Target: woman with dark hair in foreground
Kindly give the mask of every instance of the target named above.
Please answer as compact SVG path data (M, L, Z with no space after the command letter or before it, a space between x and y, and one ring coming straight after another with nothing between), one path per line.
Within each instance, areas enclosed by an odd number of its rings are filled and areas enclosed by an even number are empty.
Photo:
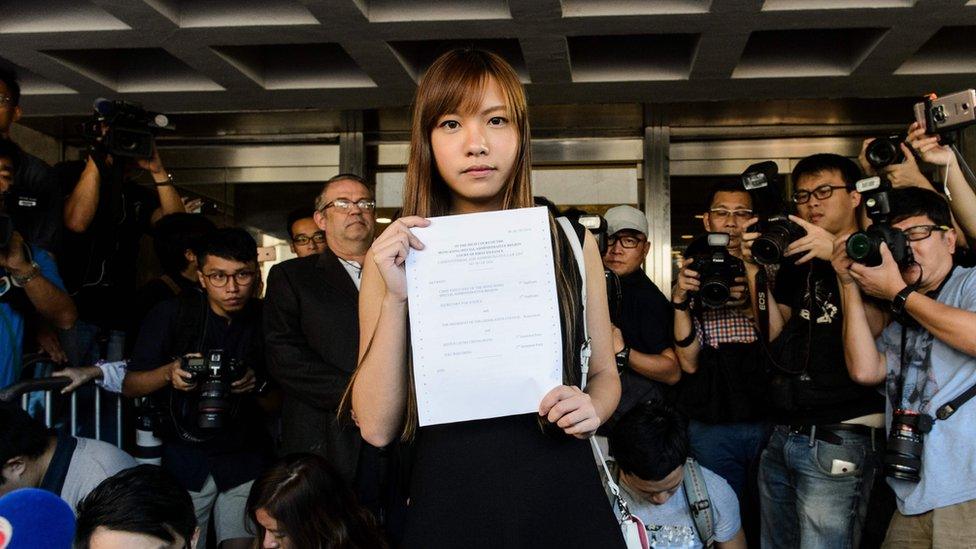
M352 491L326 459L314 454L299 453L286 456L260 475L254 482L247 501L247 512L257 529L254 547L258 548L297 549L383 549L387 546L371 514L360 506Z

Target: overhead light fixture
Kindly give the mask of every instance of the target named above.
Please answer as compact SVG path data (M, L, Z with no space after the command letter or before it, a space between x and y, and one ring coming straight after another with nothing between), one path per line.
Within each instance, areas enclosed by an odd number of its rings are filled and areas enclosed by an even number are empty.
M692 235L684 234L686 235L681 235L680 238L684 240L691 240L695 237Z
M393 221L389 218L381 217L380 218L376 218L376 223L383 224L388 224L392 222Z

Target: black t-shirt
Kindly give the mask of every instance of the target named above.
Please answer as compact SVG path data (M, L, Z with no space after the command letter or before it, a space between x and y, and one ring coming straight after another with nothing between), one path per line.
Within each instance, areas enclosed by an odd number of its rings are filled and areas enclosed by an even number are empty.
M162 465L176 477L187 490L200 491L208 475L213 476L219 490L224 491L256 478L266 463L272 443L264 429L264 421L253 394L230 395L232 413L227 414L224 428L205 431L196 427L196 412L200 394L199 385L196 391L185 392L166 387L152 395L162 414L159 433L164 440ZM132 371L152 370L187 353L223 349L225 359L233 358L242 361L242 369L251 368L260 379L267 379L265 372L260 304L254 301L229 321L212 312L203 295L174 298L159 304L148 314L140 331L128 369ZM199 328L199 336L187 338L183 331L190 324ZM181 428L173 429L173 418L179 418ZM204 316L199 320L191 321L191 315Z
M160 206L157 191L141 186L132 181L122 184L118 192L113 192L109 183L103 181L100 188L98 209L88 229L80 234L66 229L63 236L64 248L63 259L59 263L65 286L76 301L81 319L105 328L129 330L128 321L131 317L127 311L135 293L137 262L140 238L151 230L152 213ZM60 162L54 169L62 184L65 196L72 192L86 164L81 161Z
M844 356L840 291L835 273L830 263L815 259L808 265L783 264L776 276L773 291L777 303L788 306L792 309L791 317L778 337L770 345L771 355L777 363L771 368L770 407L773 421L779 424L829 424L884 411L883 397L875 388L859 385L850 378Z
M621 290L622 294L619 325L625 344L633 350L647 354L659 354L672 345L672 311L669 300L647 276L643 271L639 270L620 278ZM618 407L608 424L613 424L617 419L635 406L650 399L667 397L666 385L648 378L626 367L621 373L621 383L622 393Z
M52 170L46 163L30 154L22 153L19 159L19 166L14 178L14 191L25 196L18 197L20 205L8 205L8 212L12 216L16 228L27 242L42 248L56 255L58 254L63 222L62 218L63 204L61 190Z

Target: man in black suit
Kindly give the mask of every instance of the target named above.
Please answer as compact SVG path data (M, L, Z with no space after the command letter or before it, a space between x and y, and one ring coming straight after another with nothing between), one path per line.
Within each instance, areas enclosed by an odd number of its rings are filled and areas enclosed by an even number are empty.
M356 426L336 421L336 410L357 363L358 347L358 290L364 257L373 239L375 219L373 198L365 181L352 174L340 174L327 181L316 200L314 218L317 226L325 232L328 246L321 254L289 260L273 267L268 276L264 320L268 370L281 386L284 396L282 415L282 453L311 451L328 458L349 482L355 482L362 441Z

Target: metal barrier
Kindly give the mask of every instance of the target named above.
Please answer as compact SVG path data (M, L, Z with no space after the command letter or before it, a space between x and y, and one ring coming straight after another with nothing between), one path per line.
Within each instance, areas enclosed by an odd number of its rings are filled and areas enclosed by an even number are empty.
M0 390L0 402L13 403L19 398L21 406L24 410L29 412L28 407L30 393L44 392L44 422L49 428L53 426L53 391L59 391L71 383L70 379L63 377L48 377L36 379L21 381ZM103 440L101 427L102 393L107 392L95 385L94 390L93 422L95 439ZM87 382L70 393L70 411L69 418L71 435L78 435L78 390L94 382ZM116 402L115 411L115 445L122 447L122 413L123 401L120 394L113 397Z

